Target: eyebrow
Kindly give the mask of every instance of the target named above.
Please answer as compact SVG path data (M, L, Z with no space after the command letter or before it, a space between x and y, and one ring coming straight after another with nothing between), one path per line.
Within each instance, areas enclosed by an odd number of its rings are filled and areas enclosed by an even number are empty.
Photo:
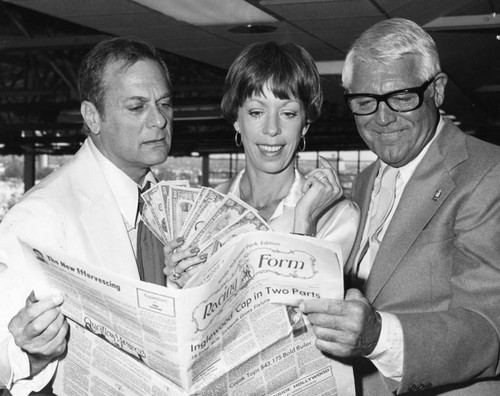
M283 99L277 98L277 99L285 101L283 104L286 105L290 103L291 104L296 104L300 105L301 102L299 100L291 98L287 99ZM247 98L248 103L249 102L255 102L259 103L263 105L265 104L265 98L264 100L259 98L254 97L251 97Z
M151 99L143 96L137 95L136 96L132 96L125 98L126 101L133 100L137 100L143 102L147 102ZM166 99L170 99L172 98L172 94L170 93L166 93L160 97L155 102Z

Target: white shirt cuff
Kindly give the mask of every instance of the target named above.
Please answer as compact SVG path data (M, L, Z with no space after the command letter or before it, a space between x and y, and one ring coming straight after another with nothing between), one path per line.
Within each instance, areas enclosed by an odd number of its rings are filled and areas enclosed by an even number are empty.
M15 343L13 338L10 336L0 341L0 388L4 387L10 389L15 381L28 377L30 374L30 365L28 357Z
M9 346L12 339L10 336L1 340L0 345L0 389L9 388L12 383L12 371L9 358Z
M43 370L33 378L27 379L30 375L30 364L28 355L19 348L11 338L8 347L8 358L10 362L11 372L10 380L7 387L12 395L13 396L25 396L30 394L31 392L40 390L49 383L56 370L57 364L57 360L52 362Z
M404 352L403 333L402 327L398 318L394 315L389 313L379 312L382 320L381 331L379 340L373 352L366 358L370 359L382 375L387 378L400 382L402 378Z

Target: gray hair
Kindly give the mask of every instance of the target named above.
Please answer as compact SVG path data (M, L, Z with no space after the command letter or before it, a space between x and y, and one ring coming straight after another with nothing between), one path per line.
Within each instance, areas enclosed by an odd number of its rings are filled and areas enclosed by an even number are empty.
M356 40L350 48L345 60L342 75L342 84L344 88L348 89L352 83L353 71L355 61L362 62L377 61L386 64L402 58L406 55L410 54L417 55L420 60L420 66L416 72L419 77L424 81L428 80L441 71L439 56L437 51L436 44L430 35L414 22L403 18L394 18L379 22L363 32L361 36Z

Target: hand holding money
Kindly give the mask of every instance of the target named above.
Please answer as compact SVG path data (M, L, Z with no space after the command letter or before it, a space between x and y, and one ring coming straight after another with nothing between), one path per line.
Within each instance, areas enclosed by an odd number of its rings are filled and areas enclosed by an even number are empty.
M145 201L143 221L164 245L165 265L164 273L168 280L181 288L196 271L197 267L208 259L222 246L236 236L242 233L259 230L267 231L272 228L259 216L256 210L237 197L232 194L225 195L211 188L191 188L187 180L168 182L163 180L141 195Z
M197 266L205 262L208 255L205 253L198 255L200 249L196 247L189 247L186 249L178 250L184 243L184 238L180 237L168 243L164 246L165 266L164 273L167 277L168 281L174 283L181 288L182 288L195 271Z

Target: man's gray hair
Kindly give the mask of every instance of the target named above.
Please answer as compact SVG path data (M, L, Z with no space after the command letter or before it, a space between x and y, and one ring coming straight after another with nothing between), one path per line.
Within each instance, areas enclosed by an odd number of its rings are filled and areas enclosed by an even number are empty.
M401 18L394 18L379 22L368 29L356 40L350 48L345 60L342 75L342 86L348 90L352 82L353 70L355 62L364 62L377 61L386 64L402 58L406 55L411 54L415 55L421 60L416 74L421 78L423 82L433 77L441 71L439 57L435 43L431 36L426 32L415 22Z

